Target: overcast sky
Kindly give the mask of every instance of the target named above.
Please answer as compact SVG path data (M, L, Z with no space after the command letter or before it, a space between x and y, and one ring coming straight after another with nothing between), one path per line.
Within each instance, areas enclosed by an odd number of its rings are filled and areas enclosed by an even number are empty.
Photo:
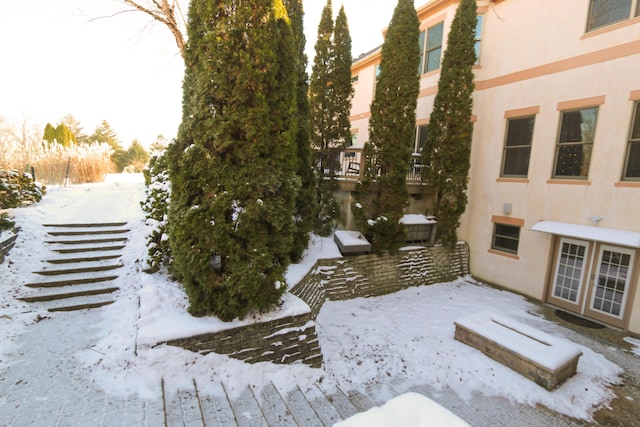
M82 125L85 133L91 134L103 119L108 121L125 147L135 138L147 147L160 133L169 139L175 137L181 117L183 63L172 36L162 24L149 25L150 20L142 13L113 14L121 9L119 0L20 0L3 2L0 13L0 117L13 121L21 121L23 116L43 126L48 122L55 126L65 114L72 114ZM381 30L389 24L396 4L395 0L333 0L334 16L344 3L353 43L353 57L383 44ZM326 0L303 0L308 54L313 55L318 23ZM415 0L417 6L428 0Z

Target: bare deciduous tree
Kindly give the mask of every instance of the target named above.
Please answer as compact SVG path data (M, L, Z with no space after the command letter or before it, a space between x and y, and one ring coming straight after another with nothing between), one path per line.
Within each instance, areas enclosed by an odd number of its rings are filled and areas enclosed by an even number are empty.
M166 26L172 34L175 40L181 56L184 57L184 51L186 44L186 21L181 4L188 5L188 0L118 0L137 11L145 13L155 21L159 22Z

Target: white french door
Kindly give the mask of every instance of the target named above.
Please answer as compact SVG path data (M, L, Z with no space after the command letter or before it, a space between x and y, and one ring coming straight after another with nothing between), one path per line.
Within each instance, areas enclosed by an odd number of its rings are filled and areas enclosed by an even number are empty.
M549 297L549 300L557 305L567 308L573 311L579 310L582 305L584 291L585 273L588 269L587 263L589 258L590 242L567 238L564 237L560 239L553 283Z
M624 327L624 320L626 304L631 290L634 262L636 251L632 249L562 237L559 240L554 268L553 281L549 288L548 301L553 304L571 311L615 326Z
M626 304L630 291L635 251L629 249L601 244L599 249L595 273L591 288L589 304L587 311L589 315L604 320L608 319L623 320Z

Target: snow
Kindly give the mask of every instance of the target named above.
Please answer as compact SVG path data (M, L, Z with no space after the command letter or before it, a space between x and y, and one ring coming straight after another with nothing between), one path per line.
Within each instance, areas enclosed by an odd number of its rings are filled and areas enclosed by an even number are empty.
M467 423L446 409L430 399L418 393L408 392L390 400L381 407L376 407L362 413L357 414L341 422L336 423L333 427L392 427L401 426L424 427L470 427Z
M405 214L401 219L400 217L399 223L407 225L435 224L438 222L432 217L427 217L421 214Z
M578 238L587 240L638 248L640 248L640 232L631 231L576 224L553 221L540 221L531 228L532 231L538 231L561 236Z
M146 255L145 240L150 227L146 225L140 203L145 198L142 175L110 175L104 183L49 188L41 203L10 211L21 228L16 245L0 268L0 371L7 369L17 336L27 327L40 320L40 316L60 316L64 314L39 312L36 307L13 298L22 291L24 281L49 255L49 249L42 243L45 232L43 224L94 221L128 221L129 241L123 252L116 302L100 309L102 320L94 325L96 330L95 345L74 355L84 374L110 395L152 397L159 393L158 385L163 378L169 394L196 378L203 393L215 393L214 387L223 380L231 397L246 389L247 381L255 387L270 384L309 384L328 379L343 388L363 390L375 385L376 401L383 402L397 396L387 385L401 385L405 391L418 386L432 390L428 397L437 401L446 390L467 401L493 396L531 406L543 405L562 414L588 420L596 409L607 405L615 396L609 385L618 382L622 369L588 347L580 345L582 353L577 374L551 393L473 348L454 340L454 322L464 315L489 309L560 338L567 332L562 327L536 314L537 306L520 296L476 283L469 279L412 288L386 296L324 303L315 322L324 360L323 369L315 369L302 364L280 365L269 363L249 364L214 353L203 355L179 348L157 343L168 338L213 331L259 320L259 314L249 315L245 320L223 323L213 318L194 318L187 313L187 299L182 288L163 271L152 274L141 273ZM290 266L286 276L289 287L298 283L313 267L317 259L341 257L333 239L314 237L301 263ZM404 411L422 413L424 400L405 396L382 411L398 413L396 405ZM267 318L301 312L309 308L298 299L287 293L281 312L266 313Z
M458 319L455 323L488 339L552 371L559 369L577 356L581 355L580 347L572 343L555 337L492 311L484 311Z
M360 232L355 231L341 230L336 230L334 234L340 241L343 246L357 246L370 244Z
M625 341L633 345L632 352L637 355L640 356L640 339L637 339L629 337L625 337L624 340Z

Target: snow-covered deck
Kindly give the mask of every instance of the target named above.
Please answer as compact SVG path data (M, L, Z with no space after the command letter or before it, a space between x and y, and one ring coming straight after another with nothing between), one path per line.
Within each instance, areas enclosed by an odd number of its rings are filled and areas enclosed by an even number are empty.
M577 372L578 359L583 354L578 346L566 340L555 337L530 326L521 323L502 315L487 311L467 316L454 322L456 326L455 339L478 349L498 362L502 363L535 382L548 390L552 390Z

